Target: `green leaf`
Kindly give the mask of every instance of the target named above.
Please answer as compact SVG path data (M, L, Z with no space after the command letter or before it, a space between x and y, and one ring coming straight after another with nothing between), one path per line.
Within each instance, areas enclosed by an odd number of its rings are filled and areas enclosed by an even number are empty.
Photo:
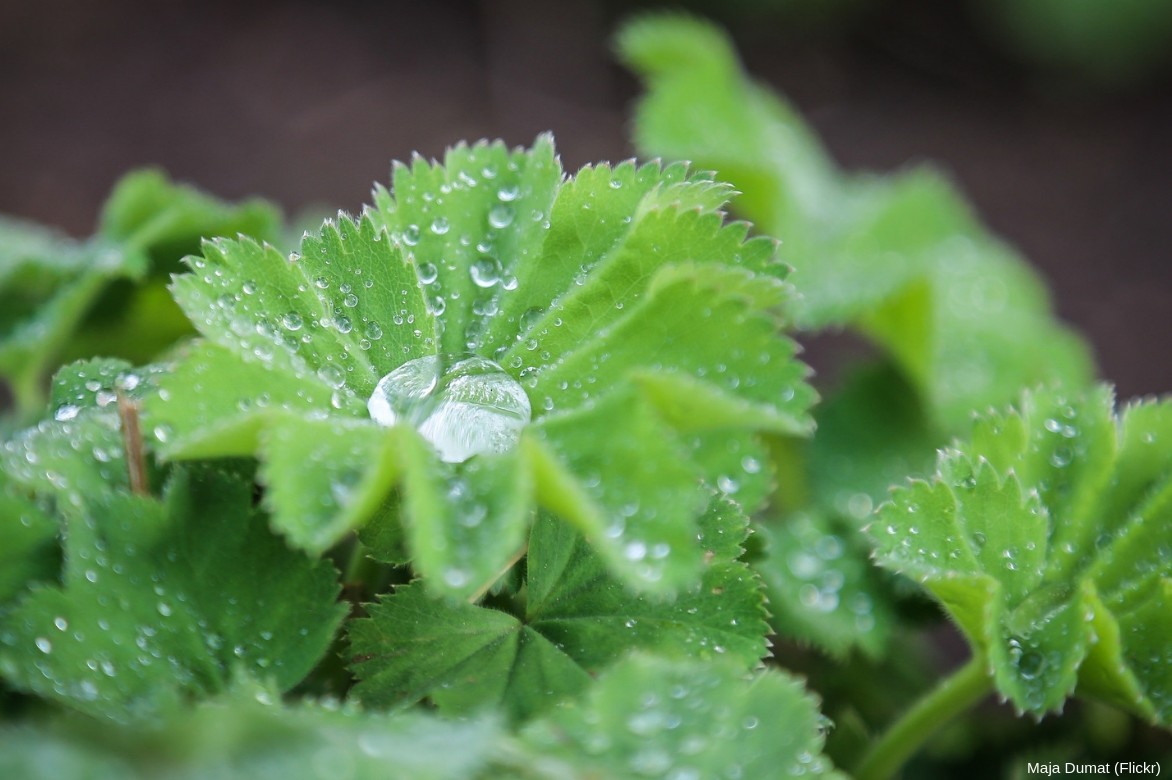
M124 447L119 418L113 409L82 409L73 403L58 406L55 419L43 420L35 426L18 432L0 445L0 464L9 482L38 497L68 505L80 505L90 498L128 489L128 474L123 452Z
M748 668L755 664L767 650L764 601L760 583L746 565L735 560L746 532L745 518L731 501L715 498L703 520L702 543L707 564L698 585L680 592L671 602L645 597L633 598L620 582L609 576L595 551L565 524L546 520L537 523L529 547L527 621L588 669L596 669L620 656L627 648L636 647L662 654L704 658L726 655Z
M640 386L676 429L701 430L734 427L794 434L809 432L807 413L816 396L803 381L808 370L794 359L796 347L790 340L778 337L778 323L764 307L783 303L787 288L778 279L762 278L741 269L692 265L672 267L657 274L646 296L627 316L598 331L590 342L539 374L533 392L547 410L572 408L635 376ZM736 327L737 339L730 344L727 327Z
M1102 697L1164 724L1172 717L1172 695L1162 653L1153 640L1168 620L1169 559L1172 464L1172 404L1146 401L1114 416L1110 389L1102 387L1073 398L1051 389L1026 394L1015 409L978 418L970 441L940 453L937 476L930 482L914 481L897 491L880 511L872 528L880 564L918 579L951 613L977 651L986 654L997 688L1020 708L1039 714L1058 708L1073 691Z
M534 427L535 437L525 442L536 473L539 502L576 526L605 559L611 568L646 589L666 591L692 579L700 561L701 551L693 542L696 532L689 522L707 503L706 493L677 438L647 402L631 391L574 412L550 416Z
M228 349L206 342L196 342L183 352L177 365L160 378L158 391L144 400L144 418L162 456L174 459L223 456L247 456L257 452L264 429L287 419L289 413L300 412L311 421L324 419L335 401L343 406L342 396L315 373L298 373L282 371L270 364L244 361Z
M231 204L212 197L190 186L173 182L160 170L144 169L127 174L117 182L104 206L99 222L98 233L110 241L128 245L148 255L156 272L168 273L177 269L179 259L198 250L200 239L241 234L263 239L275 236L280 226L280 212L271 204L257 198Z
M773 495L777 487L777 477L765 437L748 434L735 430L711 430L682 435L683 443L708 484L732 498L750 515L760 509Z
M404 247L419 271L429 310L441 316L440 352L452 355L472 351L491 357L494 351L479 335L490 337L492 320L499 311L507 317L508 301L521 282L522 274L534 265L549 226L551 204L562 179L551 136L539 136L532 149L509 152L501 142L456 146L447 152L443 165L416 157L410 167L397 163L392 173L393 194L382 188L376 189L374 218L380 221L396 244Z
M42 381L59 360L86 357L99 351L144 360L190 331L169 299L159 297L160 285L149 283L147 277L161 278L176 268L180 257L196 249L201 237L245 233L264 238L275 234L280 215L270 206L257 200L234 205L215 200L189 187L173 184L159 171L142 171L130 174L118 183L106 204L97 233L86 242L76 242L42 227L0 217L0 358L0 375L12 385L22 416L31 416L42 402ZM132 340L113 340L114 332L135 336Z
M885 498L889 486L908 476L925 476L931 472L933 451L942 440L942 434L932 425L907 378L887 361L852 369L816 411L817 435L802 443L800 451L804 476L810 487L809 502L823 511L829 510L859 524L868 519L872 508Z
M58 525L55 519L34 502L14 492L5 477L0 477L0 609L27 589L30 583L48 581L55 577L60 565L60 555L57 541Z
M714 496L699 540L708 563L700 583L667 601L634 595L609 573L600 557L568 524L545 515L536 522L530 539L524 602L508 612L435 598L415 584L402 587L370 609L370 618L352 622L350 636L359 697L368 704L409 704L426 696L455 713L501 705L513 719L525 719L586 687L591 675L636 648L678 657L735 659L744 670L756 665L766 650L767 627L760 584L745 565L737 561L748 523L732 501Z
M803 222L824 208L829 208L836 194L836 170L821 146L791 108L743 77L728 37L712 25L682 15L660 15L634 20L621 31L616 44L621 58L649 83L650 90L636 110L635 143L641 150L653 150L673 159L696 159L703 166L718 171L741 191L740 208L756 222L788 228ZM789 242L790 231L778 231Z
M263 517L251 510L251 483L223 473L202 470L176 473L162 502L118 493L94 500L67 516L63 586L37 588L8 614L0 626L0 673L20 689L63 702L97 716L126 720L167 710L183 696L216 692L241 671L272 680L281 690L292 687L319 661L343 615L335 603L337 577L327 563L313 563L288 549L267 530Z
M167 458L258 456L275 526L297 545L318 553L378 516L367 538L388 537L386 557L397 558L404 535L412 563L432 591L460 598L478 595L518 557L536 504L562 515L598 546L615 573L640 590L670 593L695 582L700 572L696 519L708 501L706 482L762 503L771 475L760 464L759 432L809 433L808 409L815 399L793 343L780 333L792 295L770 239L747 240L745 224L726 224L721 210L731 189L680 165L597 165L564 182L551 139L542 136L529 151L487 143L451 148L442 164L420 160L393 170L393 190L377 189L374 205L360 221L341 216L289 257L249 239L211 241L174 285L175 296L206 340L181 355L146 406L146 423ZM497 459L477 450L462 466L442 462L462 454L436 444L483 423L464 418L449 397L453 372L471 355L503 364L491 381L511 384L535 412L516 449ZM393 414L378 419L405 429L385 437L364 406L378 388ZM408 375L413 379L410 411L394 407Z
M166 288L171 275L181 269L180 259L199 250L201 238L247 235L259 240L273 240L281 231L281 215L273 205L255 198L231 204L209 196L189 186L173 182L161 171L148 169L129 173L117 183L102 212L98 232L103 238L147 255L150 265L150 277L135 285L124 282L110 286L95 303L83 326L66 347L66 358L80 358L95 354L116 355L140 364L153 359L170 345L193 334L192 326Z
M637 654L610 669L576 706L565 707L524 729L523 738L534 755L529 760L541 777L589 778L598 777L625 778L726 777L767 778L799 775L841 777L821 753L823 738L818 704L797 679L772 671L748 677L739 665L726 662L671 661Z
M147 270L147 260L140 252L123 249L101 238L84 245L42 227L0 218L0 375L11 385L19 413L29 417L43 402L42 383L55 364L57 357L104 287L112 281L120 278L141 279Z
M419 713L387 715L307 703L287 707L273 704L274 694L258 685L242 685L222 698L173 714L158 722L125 726L62 721L0 729L0 775L39 780L82 777L97 780L221 780L246 777L261 780L315 780L343 770L354 780L465 780L484 768L503 735L491 720L447 722Z
M589 676L545 637L506 612L432 598L417 584L397 588L394 595L369 608L370 618L352 622L349 633L355 673L361 679L353 693L368 705L395 703L410 704L430 694L439 705L457 713L498 705L513 718L521 718L552 705L559 698L571 695L587 685Z
M300 255L286 256L273 247L246 239L206 243L203 256L189 259L194 273L178 277L173 285L176 298L204 336L247 361L296 378L314 378L345 396L344 404L359 410L380 377L405 361L428 352L432 323L423 307L413 268L405 262L395 244L385 241L368 218L355 222L340 214L338 222L325 224L320 237L306 236ZM382 331L377 339L371 339L374 326Z
M413 554L413 566L426 577L443 582L447 593L457 597L481 596L523 553L526 534L535 507L531 471L520 460L520 453L515 451L501 455L486 455L458 464L441 463L420 436L405 430L402 439L405 470L403 482L408 545Z
M125 453L127 437L137 441L132 433L124 433L123 425L134 425L142 398L155 391L156 367L134 368L120 360L98 359L71 364L60 370L53 379L51 393L52 418L40 421L36 426L16 432L0 445L0 464L13 493L34 500L46 509L69 513L93 500L129 490L129 470ZM145 452L143 468L148 483L159 481L162 474Z
M714 170L744 193L737 207L771 234L785 237L785 260L794 266L793 282L803 294L794 314L799 326L810 331L850 325L874 341L897 361L930 409L932 422L951 430L962 428L971 409L1009 402L1022 386L1057 380L1079 387L1091 379L1090 362L1085 345L1053 319L1042 284L1014 252L987 233L951 185L931 170L917 170L891 177L847 176L840 172L793 109L744 75L729 40L709 24L684 16L645 16L629 24L618 37L619 53L649 85L636 117L636 145L646 153L693 160Z
M871 658L879 658L885 650L895 622L891 596L878 580L868 558L870 547L852 527L821 514L796 513L777 523L759 525L757 530L765 539L766 557L754 562L753 568L766 583L772 624L780 635L807 641L841 659L855 647Z
M260 479L267 487L263 501L273 514L274 526L298 547L316 552L324 551L346 533L377 512L399 474L401 455L399 449L406 438L398 428L388 431L355 419L308 420L288 415L285 419L275 422L265 432L261 450L263 462Z

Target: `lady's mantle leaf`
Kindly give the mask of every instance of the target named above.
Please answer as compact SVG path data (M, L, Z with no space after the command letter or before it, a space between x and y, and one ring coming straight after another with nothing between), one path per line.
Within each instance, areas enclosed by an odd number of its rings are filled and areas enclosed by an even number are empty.
M371 618L352 622L349 635L359 683L355 693L368 703L411 703L427 695L446 710L463 711L500 704L515 718L527 717L582 689L593 674L635 647L677 657L735 659L743 670L757 663L766 650L763 598L759 584L745 565L736 561L748 522L733 503L714 497L699 542L709 560L700 584L668 602L633 595L608 572L599 557L567 524L546 516L537 521L530 539L525 603L516 614L431 598L417 585L405 586L369 609Z
M624 29L617 42L622 56L646 81L649 89L637 112L635 139L642 152L692 160L712 169L744 193L736 205L765 230L785 240L785 259L795 266L794 283L804 295L794 311L799 327L812 330L851 325L882 346L900 365L928 403L934 421L951 430L963 426L971 409L1008 402L1021 386L1062 379L1074 386L1089 380L1089 361L1084 344L1053 320L1043 286L1012 250L987 234L949 183L931 170L916 170L896 177L848 176L840 172L795 111L778 97L745 77L729 40L710 24L681 15L639 18Z
M344 398L337 404L360 411L380 377L405 361L433 352L434 321L423 305L414 269L368 218L355 222L341 215L336 223L327 221L319 236L306 235L299 253L287 257L273 247L245 239L238 241L219 240L205 244L203 257L190 258L193 273L175 278L173 289L178 301L205 337L249 362L292 377L309 379Z
M769 587L772 623L779 634L814 645L840 659L855 646L872 659L885 654L894 618L896 590L889 587L893 577L876 569L871 562L872 543L859 529L870 519L873 507L882 501L890 485L910 475L931 474L934 449L942 435L930 426L913 388L902 373L886 361L848 374L817 408L817 436L795 444L782 456L797 474L790 482L808 486L808 493L797 496L793 490L780 497L784 509L759 528L767 543L764 555L752 563Z
M794 776L841 777L821 754L824 726L816 701L795 678L773 671L747 677L739 664L724 662L673 661L639 654L610 668L577 704L560 709L526 728L521 734L533 754L531 762L539 777L585 778L782 778Z
M341 619L335 572L325 563L312 563L270 534L261 516L251 510L251 487L244 480L209 471L177 472L162 502L121 494L95 499L67 517L63 586L35 589L0 622L0 674L15 687L61 701L98 716L126 719L165 709L183 694L220 691L239 669L272 681L283 690L295 685L322 657Z
M826 514L796 513L775 524L762 524L757 531L767 540L767 557L754 563L754 568L766 583L773 624L779 634L812 643L841 659L855 646L871 658L879 657L885 648L895 620L888 592L877 582L876 571L867 560L868 547L857 529Z
M368 704L411 704L429 695L440 705L457 713L498 704L514 718L524 717L586 687L590 675L541 634L506 612L430 597L418 583L397 588L395 594L369 607L370 618L352 622L349 631L355 671L360 681L354 693Z
M274 524L300 546L319 552L365 522L401 488L402 523L412 560L430 588L463 598L479 593L522 552L521 543L536 505L553 510L581 531L622 579L642 590L669 592L696 581L701 555L691 542L711 484L759 501L769 477L738 476L726 455L737 451L761 473L756 432L804 433L809 429L807 410L814 400L792 342L779 333L790 292L770 239L748 239L745 224L726 225L721 210L731 190L681 166L599 165L565 182L550 139L542 137L527 152L485 143L451 149L442 165L419 160L393 170L393 191L376 190L374 207L358 222L342 216L290 257L249 240L211 242L174 285L176 297L207 340L192 346L147 405L149 425L166 457L259 456ZM472 354L477 365L502 366L491 381L510 383L532 412L532 424L515 423L520 445L484 452L449 446L444 436L479 423L446 408L448 372L466 364ZM367 402L378 384L380 413L371 420ZM384 527L369 536L400 539L404 534ZM697 450L707 440L720 444L720 456ZM394 407L405 396L425 411Z
M148 274L165 274L205 236L245 234L267 237L275 233L279 217L273 207L255 200L232 206L168 180L161 172L147 170L133 173L120 180L105 206L98 232L86 242L76 242L41 227L0 217L0 375L12 385L19 409L27 415L40 403L43 376L64 353L78 357L94 353L86 348L111 345L102 335L117 329L134 334L134 345L113 344L145 360L179 335L186 335L186 325L175 326L172 303L155 299L150 286L141 286ZM120 289L110 293L113 281L131 280L140 286L133 291ZM143 344L153 347L143 356Z
M497 455L484 455L456 465L439 461L424 440L408 428L402 431L403 489L407 543L418 571L437 575L449 592L472 595L484 591L520 557L534 507L531 471L523 461L519 450Z
M229 780L246 777L261 780L319 780L342 772L353 780L468 780L485 767L495 747L504 737L496 723L489 720L449 722L418 713L378 714L313 704L286 706L272 703L278 696L253 683L240 685L226 695L156 721L129 726L72 721L0 729L0 776L28 780L83 778L90 780Z
M986 654L998 689L1019 707L1040 714L1059 707L1073 690L1107 699L1165 724L1172 720L1172 667L1162 635L1172 618L1172 446L1172 403L1143 402L1114 417L1110 390L1102 388L1072 400L1053 390L1026 394L1016 409L978 419L970 442L940 453L937 476L932 482L913 481L880 510L872 529L881 565L917 578L944 604L976 648Z
M55 576L60 564L57 540L58 530L56 521L37 504L17 492L4 476L0 474L0 609L24 590L30 582L47 581Z
M71 364L57 373L52 382L50 417L0 443L0 466L12 487L50 506L54 504L64 509L80 507L92 499L125 490L130 487L117 401L119 396L136 405L148 393L154 392L153 369L133 369L124 361L100 359Z
M37 226L0 218L0 376L10 384L22 413L30 415L43 400L42 383L69 339L103 289L115 279L141 279L148 270L147 260L139 251L124 251L112 242L98 238L85 245Z

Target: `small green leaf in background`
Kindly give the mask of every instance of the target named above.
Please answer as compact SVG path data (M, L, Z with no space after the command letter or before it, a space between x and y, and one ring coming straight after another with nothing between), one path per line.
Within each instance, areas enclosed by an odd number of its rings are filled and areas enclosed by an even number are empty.
M263 516L251 509L251 483L207 468L175 471L163 501L117 493L96 497L68 514L65 526L65 563L61 586L37 586L6 615L0 631L0 675L14 686L101 717L127 721L169 709L185 696L218 692L240 673L271 681L283 691L297 683L319 662L343 616L336 601L336 574L327 562L311 562L268 532Z
M716 660L710 662L680 661L637 655L610 668L577 704L560 709L527 727L522 734L541 776L572 778L691 778L740 777L767 780L795 776L842 777L821 754L823 724L816 701L795 678L773 671L747 676L740 665Z
M148 271L148 261L139 251L123 252L109 241L98 239L88 244L77 242L38 226L6 219L0 222L0 374L11 388L19 416L28 417L39 411L43 400L42 384L63 349L103 288L115 279L126 278L141 280Z
M43 381L59 362L102 354L143 362L177 339L190 333L190 327L163 290L167 276L178 267L178 258L197 249L200 238L241 233L265 238L276 234L279 216L274 208L258 200L231 206L185 186L173 183L158 171L146 170L126 175L110 194L95 235L87 241L75 241L40 226L0 217L0 375L12 388L18 415L26 420L39 412L43 399Z
M551 138L542 135L528 151L487 143L451 148L442 164L420 160L394 167L392 190L377 189L374 206L358 221L341 214L290 255L248 239L210 241L173 285L176 298L204 338L182 352L144 409L153 444L166 458L257 456L274 526L300 547L320 553L377 516L366 537L404 540L413 565L433 593L475 600L524 553L523 540L538 506L559 515L597 548L613 573L637 590L667 594L695 584L702 568L696 527L713 487L762 502L771 471L761 465L758 433L807 434L813 397L792 341L780 334L793 298L771 239L747 237L747 225L726 223L722 209L732 190L680 165L598 165L564 180ZM517 408L501 441L468 430L504 408L499 393ZM377 511L393 500L403 516ZM705 451L704 441L720 442L716 455ZM402 556L398 540L383 558Z
M757 526L767 545L767 555L753 566L767 585L772 624L781 635L811 642L842 659L853 646L872 658L880 657L886 649L895 621L890 596L868 560L869 549L858 541L858 535L852 526L836 522L831 516L794 513L781 523Z
M1070 397L1054 389L1027 393L1014 409L978 418L971 439L941 453L932 481L915 480L896 491L878 514L871 529L880 565L915 578L940 601L962 629L976 653L984 654L997 689L1020 709L1039 715L1057 709L1073 693L1096 696L1166 725L1172 718L1172 664L1161 632L1172 623L1172 481L1172 406L1168 402L1142 401L1114 415L1111 390L1103 387Z

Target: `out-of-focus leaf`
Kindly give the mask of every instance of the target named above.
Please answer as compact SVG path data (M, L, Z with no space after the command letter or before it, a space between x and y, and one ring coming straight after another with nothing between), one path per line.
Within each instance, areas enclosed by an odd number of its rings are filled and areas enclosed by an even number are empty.
M796 679L772 670L749 677L737 663L681 661L638 655L613 666L575 706L567 706L528 726L523 733L539 777L562 778L688 778L729 777L776 778L799 776L843 778L821 754L823 731L817 702Z
M713 169L743 192L736 206L770 233L785 239L783 258L794 267L793 282L803 295L795 313L799 326L811 330L850 325L888 351L910 380L929 410L931 421L953 431L963 426L971 410L1009 402L1022 386L1059 379L1074 387L1089 381L1091 373L1085 344L1053 319L1043 286L1021 259L982 228L953 187L938 174L924 168L888 177L848 176L838 171L796 112L773 94L744 75L729 41L710 24L682 16L651 16L631 22L618 37L620 54L646 81L649 89L636 114L636 144L646 153L691 160Z

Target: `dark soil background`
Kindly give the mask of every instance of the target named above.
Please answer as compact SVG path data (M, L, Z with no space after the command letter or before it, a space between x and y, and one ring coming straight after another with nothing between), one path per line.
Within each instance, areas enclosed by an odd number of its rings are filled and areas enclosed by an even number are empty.
M390 160L418 152L433 157L458 140L500 136L512 144L528 143L540 130L554 130L566 167L631 156L627 123L637 84L610 56L609 38L632 3L547 0L392 2L171 2L52 0L26 4L0 0L0 211L53 224L79 236L90 232L104 196L118 176L135 166L159 165L175 176L230 199L260 193L293 213L313 205L355 210L366 201L372 181L386 179ZM888 170L930 158L956 176L990 226L1017 244L1051 282L1059 314L1089 335L1104 376L1116 382L1122 396L1172 391L1169 316L1172 311L1172 81L1158 73L1118 90L1097 90L1025 67L1003 53L957 3L914 0L872 1L861 11L819 26L769 11L769 2L718 3L708 3L732 28L750 69L797 103L841 163L852 169Z

